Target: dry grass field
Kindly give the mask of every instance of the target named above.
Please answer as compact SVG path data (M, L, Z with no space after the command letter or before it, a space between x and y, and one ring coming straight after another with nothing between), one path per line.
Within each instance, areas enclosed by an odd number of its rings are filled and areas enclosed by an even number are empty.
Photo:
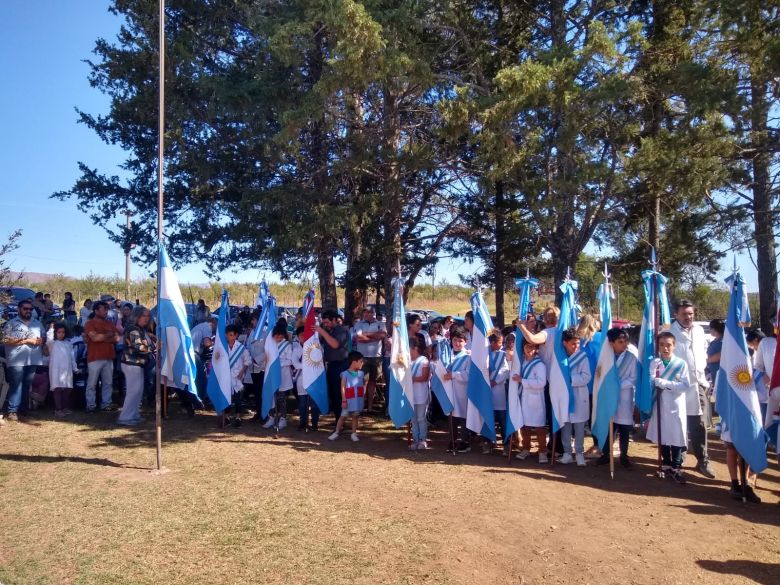
M325 440L330 427L327 417L319 433L305 434L288 427L279 438L248 421L239 429L219 430L214 415L202 414L191 420L175 411L164 427L164 475L154 474L153 424L131 429L115 427L113 414L76 414L66 423L46 416L0 427L0 584L237 584L242 583L391 584L633 584L780 584L780 476L776 462L759 480L760 505L744 505L727 497L722 445L713 439L712 448L719 480L708 480L692 472L686 486L653 477L654 451L648 443L635 442L630 446L637 466L628 472L618 468L613 482L603 467L542 466L531 460L509 464L499 453L445 454L446 433L435 430L432 451L408 453L404 432L367 418L361 442Z

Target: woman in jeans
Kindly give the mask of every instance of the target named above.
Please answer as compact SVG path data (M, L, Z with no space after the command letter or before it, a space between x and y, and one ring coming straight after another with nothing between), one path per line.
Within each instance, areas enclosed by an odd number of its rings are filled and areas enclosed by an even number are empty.
M142 422L139 411L144 389L144 371L152 351L151 341L147 330L150 320L150 311L141 305L135 307L127 320L127 326L124 332L124 349L121 356L121 368L125 378L126 386L126 392L123 405L118 420L118 424L131 426Z

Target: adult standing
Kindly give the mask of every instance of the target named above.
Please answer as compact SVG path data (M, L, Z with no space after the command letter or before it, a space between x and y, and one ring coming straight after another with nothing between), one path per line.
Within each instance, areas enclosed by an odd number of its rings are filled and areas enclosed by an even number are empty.
M320 336L326 368L326 377L330 407L337 422L341 415L341 373L348 368L347 357L348 353L347 346L349 339L349 333L346 327L337 324L338 314L333 310L326 310L322 312L321 325L315 329Z
M37 367L43 364L42 346L45 339L42 325L33 315L33 302L28 299L19 302L17 306L18 315L3 325L2 335L6 359L6 367L9 387L8 396L8 420L15 421L27 413L30 389Z
M193 326L203 323L208 321L211 315L211 311L209 307L205 303L204 299L199 299L196 306L194 310L193 319Z
M92 312L93 301L89 298L85 300L83 305L79 312L79 326L84 327L89 319Z
M117 410L111 403L113 388L113 362L116 356L115 345L121 338L114 324L106 319L110 308L106 301L99 301L93 304L94 317L87 322L84 330L84 334L87 347L88 374L86 392L87 412L94 412L96 408L96 386L99 378L102 382L100 409L106 411Z
M62 307L63 315L65 320L71 328L77 324L78 317L76 311L76 304L71 292L65 292Z
M374 308L366 307L362 313L362 319L355 324L355 339L357 343L357 349L364 357L363 370L368 378L366 386L366 410L371 413L376 392L376 384L379 370L382 364L382 342L387 335L385 325L376 319Z
M711 408L709 398L707 394L708 386L705 370L707 365L707 341L703 328L694 322L695 307L690 300L681 299L675 309L675 320L670 330L675 337L674 355L684 360L688 366L689 384L686 394L686 402L688 446L697 459L697 470L707 478L716 478L708 457L707 422L711 422Z
M152 342L147 330L151 316L150 311L145 307L139 305L133 308L125 323L123 343L124 347L121 358L121 369L125 378L126 390L124 401L117 422L118 424L130 426L135 425L142 421L140 414L140 407L144 391L144 372L152 352Z

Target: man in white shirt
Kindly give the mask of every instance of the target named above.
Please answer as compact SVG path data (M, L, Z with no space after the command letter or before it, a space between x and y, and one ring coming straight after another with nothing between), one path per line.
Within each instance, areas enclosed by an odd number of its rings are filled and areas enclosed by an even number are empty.
M368 379L366 386L366 411L371 414L376 391L376 385L379 369L382 364L382 344L387 335L385 324L377 320L373 308L364 308L362 315L362 319L355 324L355 332L356 348L364 357L363 369Z
M703 328L694 323L695 307L691 301L683 299L678 302L675 312L675 320L670 329L676 340L674 355L684 360L688 366L689 386L686 395L687 426L688 434L688 447L697 459L697 470L707 478L716 478L709 461L706 429L707 421L711 422L711 410L710 401L707 395L708 384L705 372L707 361L707 341Z

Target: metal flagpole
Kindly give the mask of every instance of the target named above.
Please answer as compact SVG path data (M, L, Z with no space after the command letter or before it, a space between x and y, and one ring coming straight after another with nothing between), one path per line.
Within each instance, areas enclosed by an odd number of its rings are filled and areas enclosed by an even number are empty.
M163 174L164 146L164 48L165 36L164 32L165 20L164 10L165 6L164 0L159 0L159 104L158 127L158 216L157 228L158 245L162 242L163 234L163 199L164 195ZM162 468L161 446L162 442L161 415L161 362L160 331L157 331L158 337L156 348L156 382L155 405L156 445L156 464L159 472ZM157 299L159 308L160 298L161 267L159 250L158 253L157 278ZM159 310L158 312L158 324L159 322Z

